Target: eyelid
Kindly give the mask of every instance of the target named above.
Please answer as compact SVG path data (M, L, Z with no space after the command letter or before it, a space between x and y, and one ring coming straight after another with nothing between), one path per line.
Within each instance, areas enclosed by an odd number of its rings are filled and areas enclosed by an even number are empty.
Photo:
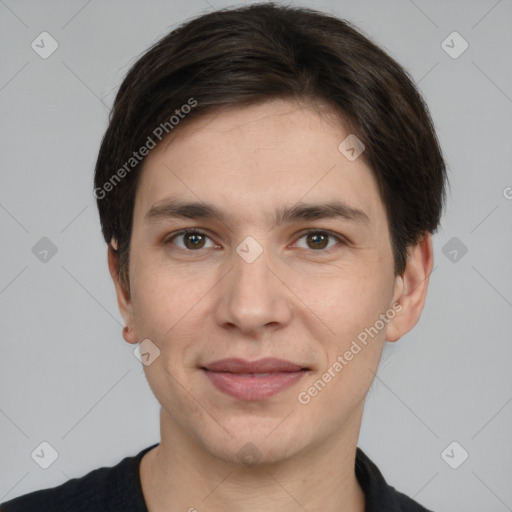
M296 236L296 241L303 237L305 235L312 233L324 233L335 239L345 245L348 245L350 242L346 237L341 234L328 229L318 228L307 228L299 232ZM326 252L321 250L315 252Z
M328 229L318 228L306 228L297 233L294 237L295 239L294 244L303 237L311 233L324 233L333 238L343 245L347 245L350 243L348 239L341 234ZM184 228L184 229L171 233L170 236L166 237L163 242L165 244L171 243L176 238L185 234L198 234L207 237L214 243L216 243L208 233L208 230L204 230L196 228ZM328 252L329 249L321 249L317 250L311 249L311 251L320 253L324 252ZM191 252L199 252L200 248L196 251L193 250L183 249L184 251Z
M189 234L196 234L204 236L208 238L215 243L212 238L208 233L208 230L204 230L196 228L186 228L172 233L163 239L163 245L168 244L172 242L176 238L182 235ZM200 251L189 251L190 252L198 252Z

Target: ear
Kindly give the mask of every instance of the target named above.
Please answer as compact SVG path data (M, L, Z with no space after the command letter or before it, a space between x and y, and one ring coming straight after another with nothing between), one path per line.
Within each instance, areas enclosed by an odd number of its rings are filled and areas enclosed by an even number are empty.
M131 299L130 292L121 281L118 272L118 260L117 241L114 238L108 246L108 262L109 270L115 286L119 310L124 320L126 326L123 330L123 338L129 343L136 344L138 341L135 325L133 310L133 305Z
M433 250L431 234L427 233L423 237L418 244L409 248L408 251L406 267L402 275L396 277L394 297L393 298L393 304L399 303L401 308L394 318L388 323L386 331L386 340L393 342L398 340L402 336L411 330L418 322L425 304L428 288L429 279L433 266Z

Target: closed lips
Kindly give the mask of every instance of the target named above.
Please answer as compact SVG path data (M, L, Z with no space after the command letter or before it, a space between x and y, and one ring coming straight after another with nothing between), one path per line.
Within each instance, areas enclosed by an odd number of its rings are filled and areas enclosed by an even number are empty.
M247 375L267 375L278 372L295 372L309 369L299 365L282 359L272 358L265 358L253 362L237 358L229 358L206 364L202 368L208 371L228 373L233 373Z

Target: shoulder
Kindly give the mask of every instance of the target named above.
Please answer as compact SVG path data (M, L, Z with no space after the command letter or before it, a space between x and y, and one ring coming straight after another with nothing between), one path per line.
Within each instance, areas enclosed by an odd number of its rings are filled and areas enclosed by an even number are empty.
M356 475L365 495L367 505L366 512L433 512L427 509L406 495L398 491L386 482L382 474L378 468L358 446L356 454Z
M433 512L412 499L408 496L398 491L392 486L388 486L390 493L393 494L398 506L397 511L404 512Z
M1 504L0 505L0 512L70 512L100 512L107 511L112 512L130 510L137 512L147 512L142 495L138 470L140 460L145 453L151 449L154 445L143 450L134 456L126 457L115 466L98 468L79 478L75 478L57 486L28 493Z
M0 512L25 512L32 511L63 512L69 510L78 512L108 510L107 506L112 498L112 490L115 489L116 474L119 469L119 465L113 467L96 469L80 478L75 478L55 487L34 491L16 498L0 505Z

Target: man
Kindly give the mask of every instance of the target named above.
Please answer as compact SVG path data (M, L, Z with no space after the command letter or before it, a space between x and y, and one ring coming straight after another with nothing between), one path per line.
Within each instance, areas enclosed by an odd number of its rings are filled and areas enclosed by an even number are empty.
M229 511L424 511L428 510L388 485L375 465L357 446L365 397L375 376L385 341L393 342L412 329L421 315L433 265L432 234L439 224L445 189L445 166L428 111L407 73L394 61L345 21L309 10L265 4L210 13L184 24L158 42L135 63L120 87L96 165L95 190L110 269L125 325L123 336L128 343L140 343L146 377L161 406L161 441L111 468L101 468L52 489L37 491L2 504L1 511Z

